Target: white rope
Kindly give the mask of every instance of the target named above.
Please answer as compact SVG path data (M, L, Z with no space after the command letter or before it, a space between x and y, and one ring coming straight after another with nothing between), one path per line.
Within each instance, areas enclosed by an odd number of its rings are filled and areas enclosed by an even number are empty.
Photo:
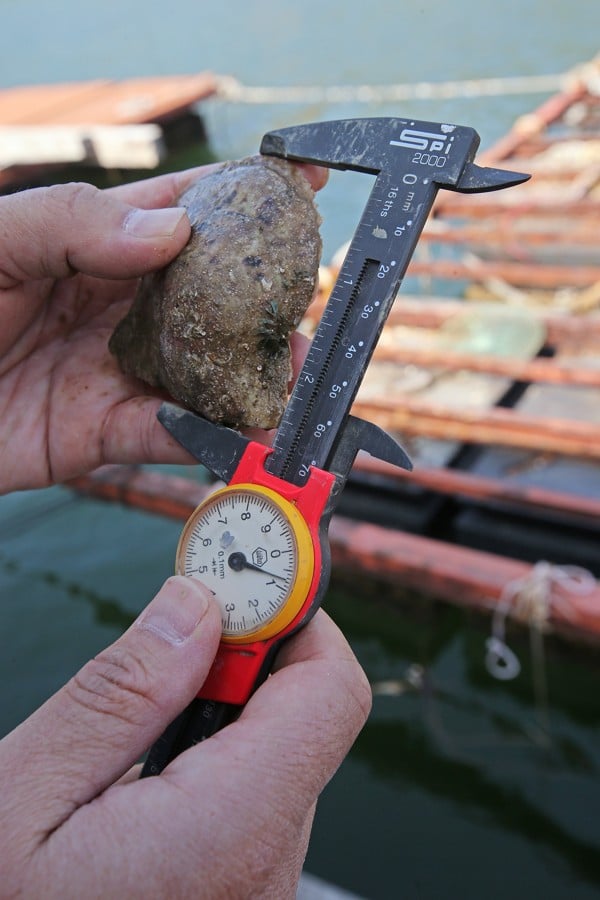
M593 592L596 582L594 577L588 570L575 566L559 566L540 560L524 578L512 580L504 588L492 618L492 632L486 643L485 666L491 675L500 680L511 680L519 675L521 668L518 658L506 643L506 620L509 615L528 624L531 630L541 634L549 629L549 620L553 611L559 608L564 616L573 622L577 614L569 598L569 594L583 596Z
M252 104L296 103L307 104L368 103L374 104L394 103L399 101L462 98L514 94L554 92L561 89L568 82L569 75L551 75L503 77L434 82L403 83L388 85L347 85L337 86L317 85L295 86L245 86L232 76L219 76L217 80L217 93L220 98L232 102Z

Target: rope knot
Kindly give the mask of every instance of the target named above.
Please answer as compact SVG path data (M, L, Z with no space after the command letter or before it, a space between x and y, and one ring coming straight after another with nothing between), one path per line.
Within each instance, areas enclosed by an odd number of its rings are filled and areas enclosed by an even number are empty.
M593 592L595 585L595 578L588 570L575 566L558 566L543 560L536 563L527 575L509 582L504 587L492 618L492 633L486 642L486 668L493 677L502 680L509 680L517 677L521 668L519 660L506 643L506 620L509 616L527 625L540 634L549 632L552 613L559 608L563 615L572 621L576 619L577 613L570 599L573 594L581 596Z

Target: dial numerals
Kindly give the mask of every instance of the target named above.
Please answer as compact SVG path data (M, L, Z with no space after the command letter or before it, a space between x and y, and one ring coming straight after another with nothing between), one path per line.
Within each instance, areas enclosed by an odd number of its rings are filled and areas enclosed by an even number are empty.
M195 510L183 531L177 553L177 572L200 579L213 593L220 605L223 628L223 640L235 643L267 638L275 635L292 621L307 596L314 568L314 554L308 526L293 505L272 490L251 485L237 485L217 491Z

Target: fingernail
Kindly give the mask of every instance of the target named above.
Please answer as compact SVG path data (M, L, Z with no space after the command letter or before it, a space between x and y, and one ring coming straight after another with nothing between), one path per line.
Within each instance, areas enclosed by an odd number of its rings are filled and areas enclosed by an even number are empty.
M186 213L185 209L181 207L169 207L167 208L146 210L137 208L130 211L123 222L123 228L126 233L133 236L143 238L172 237Z
M167 580L162 588L147 608L136 621L135 625L150 631L174 645L182 644L191 636L206 614L210 603L208 591L204 586L187 577L173 576Z

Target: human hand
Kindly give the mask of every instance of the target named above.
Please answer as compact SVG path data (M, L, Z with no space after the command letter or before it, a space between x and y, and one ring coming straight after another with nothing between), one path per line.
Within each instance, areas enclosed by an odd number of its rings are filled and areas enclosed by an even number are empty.
M0 493L16 489L39 487L73 478L106 463L188 462L190 458L155 420L160 400L152 388L122 373L107 347L111 333L131 304L139 276L168 263L183 248L190 234L190 224L184 209L170 206L190 182L215 167L205 167L103 191L86 184L61 185L27 191L0 198ZM326 171L310 165L301 167L316 190L326 182Z
M322 611L281 649L274 674L253 695L238 721L176 758L160 776L137 780L138 772L129 768L195 694L205 678L217 648L221 629L218 608L200 582L179 576L169 579L154 601L121 638L82 669L60 692L0 743L0 805L4 827L0 830L1 896L60 898L196 898L293 898L307 846L316 799L341 762L363 724L371 706L367 680L340 632Z

